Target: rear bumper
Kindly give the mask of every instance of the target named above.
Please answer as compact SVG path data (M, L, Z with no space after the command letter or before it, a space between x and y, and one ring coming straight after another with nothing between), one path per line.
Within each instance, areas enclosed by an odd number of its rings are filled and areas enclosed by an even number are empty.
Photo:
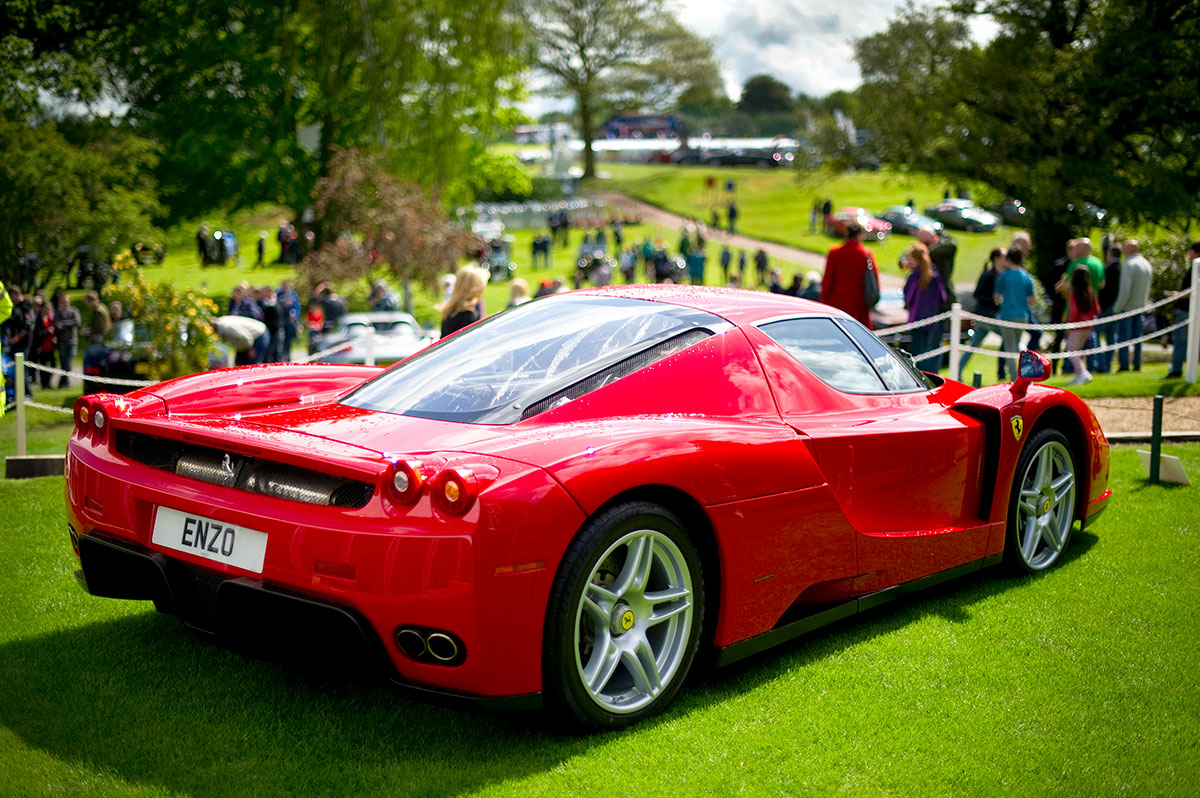
M103 533L94 533L78 539L81 568L75 575L84 591L99 597L153 601L159 611L179 616L189 627L211 634L226 644L275 658L294 657L308 663L365 673L387 679L396 690L430 702L502 710L536 709L542 705L540 693L495 697L474 696L408 682L395 670L385 648L371 624L355 609L242 577L234 577L183 563Z

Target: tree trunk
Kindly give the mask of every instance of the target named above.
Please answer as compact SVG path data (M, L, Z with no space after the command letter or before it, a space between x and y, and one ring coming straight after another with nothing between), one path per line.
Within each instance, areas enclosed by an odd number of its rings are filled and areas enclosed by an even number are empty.
M584 178L595 178L595 155L593 149L593 112L590 103L591 99L589 90L585 88L580 90L579 101L579 113L582 139L584 146L584 169L583 174Z

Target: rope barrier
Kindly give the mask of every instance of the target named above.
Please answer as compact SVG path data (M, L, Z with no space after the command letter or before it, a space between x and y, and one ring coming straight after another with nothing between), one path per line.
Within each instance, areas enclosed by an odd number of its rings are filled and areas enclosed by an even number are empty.
M1145 343L1168 334L1179 328L1187 326L1186 320L1137 338L1088 349L1065 352L1042 352L1043 356L1050 360L1062 359L1074 356L1085 356L1108 351L1115 351L1125 347ZM976 347L960 343L959 348L960 352L969 352L976 354L996 355L1013 358L1017 357L1018 353Z
M76 378L90 382L132 386L140 386L156 384L157 381L147 380L137 380L89 375L73 371L67 371L51 366L31 362L26 360L25 364L26 368L47 372L53 375Z
M1098 324L1106 324L1141 315L1168 304L1174 303L1187 298L1191 293L1191 288L1187 290L1134 310L1111 316L1078 322L1029 324L1024 322L1006 321L979 315L964 310L961 314L962 318L980 322L984 322L996 327L1004 327L1029 331L1053 331L1077 329L1094 326Z
M27 407L32 407L43 410L51 411L68 415L73 415L73 410L57 406L48 405L43 403L39 403L29 399L25 399L24 404ZM15 406L15 401L12 406Z

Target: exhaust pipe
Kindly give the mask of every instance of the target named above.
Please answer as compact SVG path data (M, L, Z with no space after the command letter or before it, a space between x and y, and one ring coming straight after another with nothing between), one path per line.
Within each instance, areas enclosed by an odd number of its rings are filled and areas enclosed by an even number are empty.
M440 632L436 632L429 635L426 641L426 645L429 655L440 662L450 662L458 656L459 648L455 640L448 635Z
M425 637L417 630L410 628L400 628L395 634L395 641L398 648L405 654L413 659L419 659L425 654L427 649Z

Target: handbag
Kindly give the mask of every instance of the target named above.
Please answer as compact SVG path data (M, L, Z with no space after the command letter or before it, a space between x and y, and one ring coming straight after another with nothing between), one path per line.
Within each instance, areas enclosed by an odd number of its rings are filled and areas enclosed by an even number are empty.
M876 269L872 255L868 252L863 288L864 301L868 309L875 307L880 299L880 287L877 269Z

